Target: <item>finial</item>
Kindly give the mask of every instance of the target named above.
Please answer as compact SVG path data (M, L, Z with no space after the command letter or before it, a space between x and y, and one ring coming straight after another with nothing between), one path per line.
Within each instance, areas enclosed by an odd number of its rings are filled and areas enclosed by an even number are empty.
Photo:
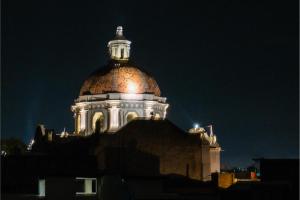
M122 36L123 34L123 30L122 26L118 26L116 32L117 37L118 36Z

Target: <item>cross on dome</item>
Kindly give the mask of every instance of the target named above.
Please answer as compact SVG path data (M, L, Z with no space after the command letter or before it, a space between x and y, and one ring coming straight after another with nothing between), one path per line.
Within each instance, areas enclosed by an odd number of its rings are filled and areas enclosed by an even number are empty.
M118 26L116 31L116 35L119 36L123 36L123 27L122 26Z

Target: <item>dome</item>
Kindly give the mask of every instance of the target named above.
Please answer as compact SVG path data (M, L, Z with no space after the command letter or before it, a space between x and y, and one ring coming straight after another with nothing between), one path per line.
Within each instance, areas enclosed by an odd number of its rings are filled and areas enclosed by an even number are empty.
M154 78L149 74L135 66L126 61L124 62L116 61L112 61L107 65L99 69L90 75L84 82L82 86L80 91L80 95L92 95L110 93L123 93L146 94L153 94L160 97L160 90Z

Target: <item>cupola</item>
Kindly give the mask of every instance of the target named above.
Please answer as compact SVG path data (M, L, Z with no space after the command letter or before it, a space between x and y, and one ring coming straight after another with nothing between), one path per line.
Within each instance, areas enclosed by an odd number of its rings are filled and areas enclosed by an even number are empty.
M116 35L114 39L108 42L108 48L111 60L128 60L130 56L130 47L131 41L127 40L123 35L123 30L122 26L118 26L116 31Z

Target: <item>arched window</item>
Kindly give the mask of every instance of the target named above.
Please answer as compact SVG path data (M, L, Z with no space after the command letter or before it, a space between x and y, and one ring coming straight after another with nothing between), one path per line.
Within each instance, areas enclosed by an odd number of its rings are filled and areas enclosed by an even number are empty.
M121 52L121 59L124 58L124 49L122 47Z
M137 113L135 112L128 112L126 116L127 123L134 119L134 118L138 117Z
M104 116L102 112L95 112L93 116L92 122L92 126L93 130L96 134L96 132L101 132L103 131L104 123Z

